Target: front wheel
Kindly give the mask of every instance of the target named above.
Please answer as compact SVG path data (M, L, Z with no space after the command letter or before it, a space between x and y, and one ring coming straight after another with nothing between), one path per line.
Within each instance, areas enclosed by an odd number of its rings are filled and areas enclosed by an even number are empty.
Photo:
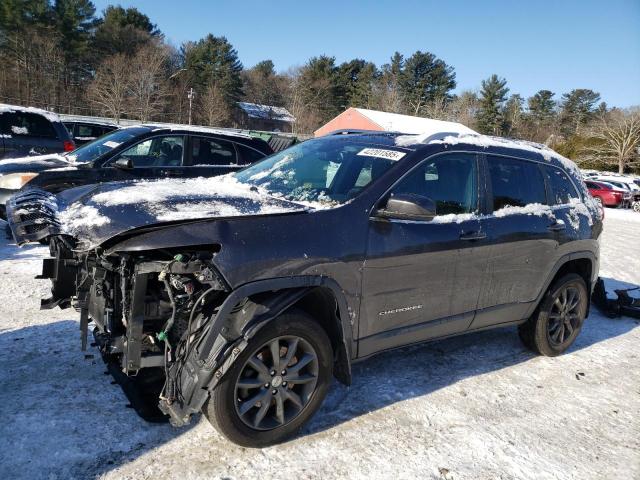
M519 327L519 334L525 345L536 352L546 356L556 356L564 352L572 345L580 331L587 312L588 302L587 288L584 279L576 274L567 274L555 282L549 289L531 318Z
M262 447L279 443L296 434L320 406L327 392L331 379L333 352L328 336L320 325L303 312L294 311L282 315L257 333L212 393L210 398L203 408L203 413L216 429L234 443L248 447Z

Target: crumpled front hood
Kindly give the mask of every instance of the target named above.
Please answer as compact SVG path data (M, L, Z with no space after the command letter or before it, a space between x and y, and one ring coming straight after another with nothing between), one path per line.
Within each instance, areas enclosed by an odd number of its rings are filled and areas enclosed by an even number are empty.
M67 190L57 196L58 218L61 232L77 237L81 249L94 248L109 239L135 229L206 219L246 217L250 216L302 212L308 211L307 207L286 200L275 198L239 182L229 175L224 177L128 182L115 182L98 185L90 185Z
M39 172L47 169L68 167L72 164L68 158L59 154L47 154L49 155L30 156L17 158L7 159L0 161L0 174L32 172Z

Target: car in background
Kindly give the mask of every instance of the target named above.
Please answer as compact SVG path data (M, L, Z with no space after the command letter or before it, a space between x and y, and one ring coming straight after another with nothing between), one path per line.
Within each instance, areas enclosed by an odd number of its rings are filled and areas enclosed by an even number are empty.
M619 207L623 202L625 193L619 189L615 188L610 184L587 179L585 183L590 193L595 200L603 206L612 207Z
M624 192L622 205L625 209L631 207L633 203L640 201L640 187L630 178L622 176L600 176L593 179L599 182L604 182L609 184L619 190Z
M7 159L46 154L68 152L75 149L75 144L69 133L57 114L36 108L0 104L0 159Z
M65 120L63 123L71 135L76 145L79 146L83 145L119 128L116 124L88 121Z
M63 156L30 159L18 160L9 165L4 165L5 171L10 168L12 173L0 176L0 215L7 219L18 223L26 221L18 212L24 212L32 197L23 195L14 205L24 207L14 209L15 218L8 219L5 208L8 200L21 189L36 189L40 192L57 193L73 187L108 182L163 178L211 177L236 171L274 152L266 141L236 132L201 127L141 125L116 130Z

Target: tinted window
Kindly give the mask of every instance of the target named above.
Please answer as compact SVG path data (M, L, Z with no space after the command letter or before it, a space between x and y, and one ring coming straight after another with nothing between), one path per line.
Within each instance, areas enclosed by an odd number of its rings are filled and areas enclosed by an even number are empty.
M546 196L543 176L535 163L507 158L487 156L493 194L493 212L508 206L521 207L535 203L546 204Z
M77 127L76 137L82 140L83 139L89 140L94 139L102 135L105 131L104 127L84 124L78 124Z
M549 179L552 195L552 203L558 205L566 204L569 203L571 198L579 199L580 198L574 186L565 173L561 169L553 167L547 166L546 165L545 170Z
M592 189L597 189L599 188L598 185L595 184L591 182L585 181L587 188Z
M240 163L245 164L251 164L260 160L264 158L265 154L251 148L238 144L236 146L239 152L240 156Z
M224 140L200 137L192 137L192 165L234 165L238 164L236 151L232 143Z
M155 167L178 166L182 166L183 140L183 136L168 136L164 137L154 137L141 142L126 150L112 159L111 164L121 158L127 158L132 161L134 167Z
M477 164L474 155L460 154L449 154L440 156L424 162L406 176L392 191L391 195L404 194L415 194L430 198L436 203L436 215L471 213L477 210Z
M28 136L52 138L57 138L56 132L51 122L41 115L24 112L8 112L2 115L2 133L14 136Z

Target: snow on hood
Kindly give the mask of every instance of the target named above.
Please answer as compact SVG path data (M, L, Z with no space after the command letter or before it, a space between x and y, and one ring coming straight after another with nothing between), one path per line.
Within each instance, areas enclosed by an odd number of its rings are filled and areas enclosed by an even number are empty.
M26 172L39 171L54 168L67 167L73 162L73 158L55 153L51 154L4 159L0 161L0 174L4 174L16 172Z
M61 232L78 238L85 248L91 248L112 237L131 229L169 222L216 218L228 218L261 215L306 212L310 207L268 195L265 191L239 182L232 176L226 175L221 177L205 178L151 180L132 182L115 182L98 185L79 187L58 195L58 217Z

